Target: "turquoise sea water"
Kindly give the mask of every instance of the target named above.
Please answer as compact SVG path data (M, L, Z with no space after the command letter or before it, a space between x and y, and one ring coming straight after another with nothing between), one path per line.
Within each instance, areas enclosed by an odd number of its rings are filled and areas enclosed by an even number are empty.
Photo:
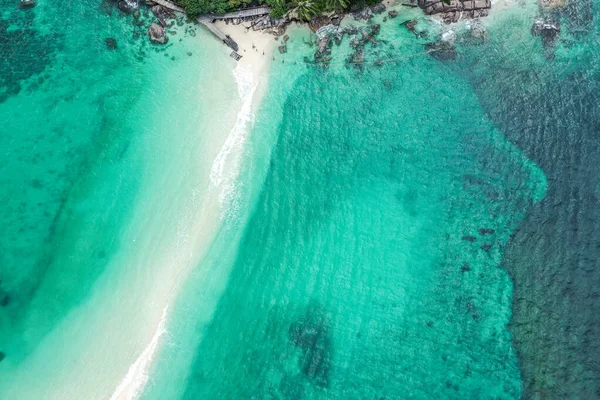
M592 22L587 37L574 28L585 10L569 8L560 15L567 33L552 62L528 29L537 12L533 2L492 15L486 23L490 39L485 45L462 40L465 25L456 26L458 58L443 62L424 52L425 38L417 38L398 23L413 16L433 40L443 28L404 8L399 18L384 23L376 45L367 45L365 67L347 66L348 41L335 49L329 69L304 62L315 52L304 29L292 29L287 55L276 54L268 74L267 89L248 131L231 130L228 122L243 119L244 91L239 72L217 42L182 25L165 49L150 46L132 20L92 1L73 4L68 13L49 0L26 12L5 6L0 33L13 61L2 63L3 164L0 170L3 226L0 277L0 352L0 398L109 398L151 341L163 314L166 328L138 395L144 399L295 399L566 398L593 398L596 367L585 356L580 339L593 349L593 303L574 300L551 322L562 327L556 333L529 303L549 307L537 267L554 250L538 248L548 236L537 227L550 225L537 210L559 209L556 185L573 177L555 173L553 160L563 146L526 141L537 126L542 133L572 118L571 129L591 134L578 153L591 171L595 146L591 97L581 96L594 88L594 73L582 74L580 65L594 65L597 49ZM235 184L215 196L210 183L228 137L243 142ZM582 238L570 237L560 249L590 248ZM552 91L554 83L575 76L578 84ZM543 354L567 361L548 370ZM575 308L583 317L576 324L563 318ZM118 50L106 49L104 38L116 37ZM57 34L51 25L62 17L65 28ZM549 290L555 300L562 294L559 282ZM212 202L219 203L219 217L211 218ZM591 268L580 282L598 279ZM570 375L575 365L580 382Z
M339 63L325 71L299 64L305 51L304 32L295 32L285 64L276 58L270 77L273 89L265 100L255 126L256 146L263 146L263 136L276 137L264 183L242 239L228 285L210 325L205 328L183 398L325 398L354 399L379 398L518 398L521 392L520 374L507 325L510 319L512 285L500 264L502 248L528 205L542 198L545 186L544 174L513 146L509 145L486 117L468 83L428 55L358 72ZM408 54L422 53L422 45L399 28L389 26L380 39L378 56L393 46ZM282 115L274 118L271 111L282 109ZM294 73L293 85L284 85Z
M147 10L142 13L143 26L136 27L133 17L120 15L113 2L72 2L68 8L58 1L40 1L34 9L23 11L9 1L2 3L1 31L2 39L2 98L0 103L2 154L0 197L3 201L0 276L0 350L3 356L0 365L0 398L96 398L83 388L101 387L109 397L149 339L135 334L139 326L154 325L154 314L160 319L161 310L145 297L153 294L152 286L166 292L170 287L157 283L165 270L171 271L167 283L174 282L180 270L197 258L188 248L196 238L188 234L201 212L211 164L222 141L218 134L220 121L207 121L206 114L219 113L228 118L230 109L240 107L232 72L233 63L224 56L208 62L201 61L206 54L222 55L222 47L208 37L195 35L195 28L184 26L169 28L172 43L160 49L150 45L145 37L148 21ZM110 51L105 44L106 37L116 38L118 48ZM202 91L217 93L209 98Z

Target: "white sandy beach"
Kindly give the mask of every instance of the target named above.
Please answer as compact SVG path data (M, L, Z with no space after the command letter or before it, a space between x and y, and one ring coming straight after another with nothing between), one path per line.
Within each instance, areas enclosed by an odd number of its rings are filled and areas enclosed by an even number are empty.
M228 24L222 21L218 21L214 24L225 33L232 37L239 45L239 53L243 57L238 61L238 65L247 67L252 73L254 83L257 87L253 100L253 108L256 110L264 93L268 71L272 58L272 54L278 43L273 35L265 32L245 28L250 23L243 23L238 25Z
M211 143L212 167L210 173L210 187L207 192L200 217L192 229L195 240L189 253L195 255L183 271L179 271L179 277L169 291L165 292L161 304L164 309L159 324L150 324L142 336L148 338L151 333L151 339L140 355L130 367L127 374L113 394L112 399L132 400L138 398L148 380L154 358L160 347L160 341L164 339L163 335L168 329L168 323L165 324L166 311L172 304L175 296L187 273L208 249L225 214L229 212L228 207L235 207L229 198L235 189L235 182L240 166L240 159L246 138L252 127L254 115L266 90L267 76L272 54L276 44L273 35L246 29L243 25L230 25L220 22L216 25L237 42L242 59L238 61L232 72L238 86L238 93L241 103L231 126L227 125L226 129L229 133L223 141L216 139L215 143ZM206 309L211 309L219 298L216 292L212 296L214 304L206 304ZM225 280L228 271L221 271ZM217 148L212 145L220 143L216 154ZM210 315L206 314L205 319L210 320Z
M148 325L142 336L151 339L138 358L131 365L127 373L113 394L112 399L132 400L138 398L148 380L156 354L160 351L161 341L165 339L163 334L168 331L168 322L165 323L166 311L173 303L177 293L186 276L208 249L214 238L225 215L229 212L228 208L236 208L230 197L234 190L246 137L251 131L254 115L266 90L268 69L276 42L273 35L246 29L243 25L230 25L220 22L216 25L237 42L242 59L238 61L232 73L238 87L238 93L241 102L236 116L230 119L233 123L218 130L230 132L222 141L217 139L211 146L212 167L210 171L210 187L206 194L201 214L191 230L195 242L189 250L195 256L187 261L187 267L178 271L178 278L168 291L156 290L164 295L160 303L163 310L161 320ZM205 303L205 309L210 310L215 306L219 296L217 284L212 295L207 297L212 299L214 304ZM229 271L219 271L223 276L223 288ZM212 312L208 311L204 317L208 321ZM163 277L168 280L174 278L167 275ZM213 147L217 143L219 148L216 154L217 147Z

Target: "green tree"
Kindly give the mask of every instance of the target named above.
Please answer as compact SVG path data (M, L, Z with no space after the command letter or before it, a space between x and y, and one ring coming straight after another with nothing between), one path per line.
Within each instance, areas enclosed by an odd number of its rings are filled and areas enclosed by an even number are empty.
M288 5L286 1L287 0L265 0L265 3L271 7L271 16L274 18L280 18L285 15L285 14L288 10Z
M342 10L348 7L349 3L345 0L326 0L325 5L326 3L326 9L331 11L338 10Z
M310 20L312 17L320 12L320 8L317 2L312 0L293 0L292 3L293 7L292 12L296 12L300 18L306 20Z

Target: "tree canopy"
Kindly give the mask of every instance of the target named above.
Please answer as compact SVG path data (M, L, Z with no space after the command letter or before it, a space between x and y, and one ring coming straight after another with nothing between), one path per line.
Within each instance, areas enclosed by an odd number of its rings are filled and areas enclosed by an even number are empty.
M289 12L294 12L302 19L308 20L314 16L324 12L338 11L342 11L354 5L361 6L369 4L374 4L378 0L260 0L260 2L271 6L271 13L273 17L278 18ZM211 13L220 14L247 7L256 2L255 0L178 0L178 2L186 11L189 15L194 16L201 14Z

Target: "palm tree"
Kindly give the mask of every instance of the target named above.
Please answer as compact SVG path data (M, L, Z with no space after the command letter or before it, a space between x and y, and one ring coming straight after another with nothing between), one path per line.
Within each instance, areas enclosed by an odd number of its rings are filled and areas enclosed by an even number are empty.
M327 10L342 10L346 8L347 8L348 4L346 0L327 0L326 3Z
M312 0L293 0L293 5L295 6L292 12L296 12L302 19L309 20L315 15L319 13L319 8L316 2Z

